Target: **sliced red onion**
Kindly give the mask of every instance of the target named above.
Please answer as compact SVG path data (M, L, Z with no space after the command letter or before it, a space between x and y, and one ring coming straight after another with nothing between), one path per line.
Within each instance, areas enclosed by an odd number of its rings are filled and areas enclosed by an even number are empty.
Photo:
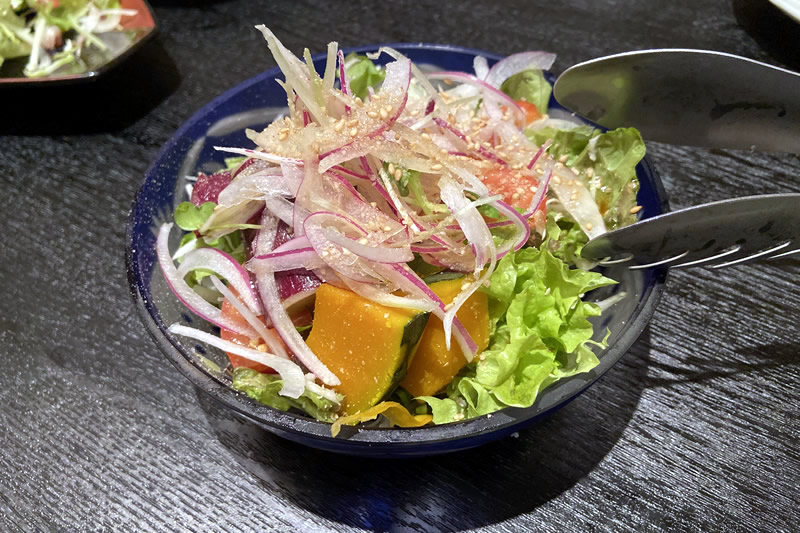
M403 247L371 246L365 243L369 242L366 237L362 237L362 242L353 238L345 236L337 230L330 228L325 228L324 233L330 242L344 249L350 250L353 254L366 260L378 263L404 263L414 260L413 254L408 246Z
M367 231L352 220L340 214L329 212L317 212L310 215L304 223L305 233L318 256L339 274L358 281L374 281L374 273L371 266L354 253L347 247L335 244L331 240L332 231L337 231L341 234L358 238L370 238L371 236Z
M169 326L169 331L174 334L195 339L224 351L229 352L262 364L274 370L280 375L283 382L280 394L287 397L300 398L306 387L306 381L302 369L296 364L288 359L283 358L276 355L248 348L236 343L224 340L215 335L177 324Z
M232 147L214 146L215 150L228 153L232 153L266 161L277 164L286 163L297 165L302 165L304 161L294 158L281 156L251 149Z
M273 248L280 223L278 219L266 210L264 210L260 223L261 229L257 231L256 236L251 246L251 251L253 256L260 255L267 252Z
M266 253L272 253L283 252L305 248L310 248L311 246L306 235L298 237L291 237L279 244L276 238L275 245L277 245L272 251ZM284 228L288 228L288 226L283 226Z
M447 307L419 276L405 265L389 265L380 271L389 279L398 285L401 289L429 300L435 304L434 314L444 322ZM478 348L470 334L457 317L452 317L451 324L455 329L455 337L467 361L471 361L477 353ZM450 349L450 335L446 332L446 348Z
M296 297L297 293L309 292L314 293L321 283L319 277L309 270L302 268L278 272L275 275L279 296L285 308L289 308L287 300ZM281 222L273 232L273 239L269 241L269 245L258 249L256 255L263 255L271 252L281 252L303 248L309 248L310 244L307 238L303 236L292 238L288 225Z
M290 296L284 297L281 294L282 305L288 312L296 305L310 299L315 296L318 288L321 284L318 279L316 285L312 288L294 291ZM281 286L281 280L276 277L276 282L278 283L279 293L280 293L284 290Z
M283 358L288 359L288 355L276 333L265 325L238 297L215 276L211 274L210 278L214 286L223 296L239 313L258 334L263 341L267 344L272 353Z
M342 94L346 95L350 94L348 81L346 73L345 62L343 52L339 49L338 54L339 69L340 79L340 85ZM349 114L350 108L347 104L345 107L345 112Z
M532 200L528 211L526 214L526 218L528 218L541 208L546 198L546 195L552 175L552 167L548 167L539 183L535 194Z
M182 280L191 271L200 269L211 271L225 279L231 284L247 306L255 313L262 314L262 309L252 285L250 275L236 260L224 251L211 247L196 249L186 255L176 272Z
M265 205L268 211L279 218L282 221L287 224L293 224L294 210L294 204L282 197L278 196L267 196L265 200Z
M530 51L510 55L501 60L490 69L485 79L486 83L498 89L506 79L524 70L532 69L549 70L552 66L556 58L556 54L540 51Z
M483 90L484 96L489 97L496 101L501 102L508 107L509 111L514 114L519 118L523 117L524 113L516 102L510 97L495 87L467 73L459 72L443 71L445 72L439 72L429 75L429 79L448 80L453 80L472 85L477 87Z
M343 166L339 165L334 165L336 166L331 167L331 170L356 178L364 180L370 180L369 176L355 172Z
M393 125L403 112L408 99L408 91L411 78L411 62L407 59L402 59L388 64L385 69L386 74L380 92L388 102L392 102L393 113L375 129L359 137L359 141L364 139L369 140L376 139ZM339 152L344 151L349 147L358 147L358 139L320 155L320 171L324 172L332 166L342 161L353 159L358 156L347 156L343 159L339 156L340 161L336 161L336 157Z
M191 288L178 273L170 255L168 244L169 233L173 223L164 223L160 228L156 245L158 261L166 281L172 291L181 302L197 316L219 327L227 329L239 334L251 337L256 336L256 332L250 328L246 328L224 317L219 309L208 302L195 292Z
M466 144L468 144L468 142L465 135L443 119L435 117L433 120L438 126L450 132L461 140ZM485 158L506 166L507 164L504 160L482 146L478 144L476 151Z
M289 349L302 364L325 384L331 386L335 386L341 383L338 377L334 374L322 363L308 346L298 332L282 305L278 293L274 272L265 272L258 275L257 279L260 295L273 325Z
M221 208L234 206L250 200L261 200L268 196L280 196L289 197L293 196L293 191L281 175L279 168L241 176L232 182L219 193L217 203Z
M389 288L376 286L375 284L358 282L347 278L343 278L346 288L352 291L366 299L378 304L388 307L410 309L426 312L433 312L437 307L435 303L426 299L417 299L394 295Z
M382 168L378 172L386 191L389 197L390 203L393 207L396 213L404 220L410 221L412 229L420 230L419 228L410 216L410 211L403 201L401 200L388 175Z
M438 91L435 89L426 76L414 63L411 63L411 69L414 77L423 88L429 93L436 104L440 105L444 104ZM407 57L393 48L389 47L380 47L376 53L368 53L367 57L374 60L378 58L380 54L385 53L397 60L403 59L407 59Z
M475 207L463 194L463 187L447 175L439 180L440 195L442 200L450 209L469 243L475 247L475 263L474 272L476 277L489 258L495 255L495 248L492 236L482 217Z
M494 207L507 218L519 229L519 236L513 242L513 250L518 250L526 243L530 237L530 227L526 218L515 209L503 201L497 201L492 203L493 208ZM512 244L510 240L505 244L503 248L497 250L497 255L499 259L512 248Z
M450 251L448 247L440 245L435 246L411 245L411 251L415 253L430 253L443 252Z
M252 167L257 166L256 163L260 163L261 161L255 158L249 157L239 165L236 169L232 171L232 178L236 178L236 177Z
M552 143L552 139L548 139L537 151L527 166L528 170L532 169L537 162Z
M312 269L321 267L325 264L319 257L313 248L301 248L293 250L280 252L272 252L254 257L247 262L247 267L255 272L260 272L263 270L268 270L274 272L293 270L304 268Z

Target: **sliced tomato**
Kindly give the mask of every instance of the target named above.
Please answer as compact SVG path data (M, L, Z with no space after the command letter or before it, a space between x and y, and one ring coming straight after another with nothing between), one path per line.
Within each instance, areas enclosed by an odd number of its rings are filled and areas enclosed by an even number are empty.
M225 340L253 349L264 342L263 339L252 339L246 335L242 335L226 329L221 328L220 337ZM226 352L233 367L246 367L260 372L271 373L275 373L272 369L260 363L255 362L233 353ZM223 301L221 309L223 316L235 323L244 326L248 325L247 321L227 299ZM262 315L259 319L263 322L267 323Z
M526 209L529 207L535 193L538 184L537 180L529 176L525 176L518 172L504 167L498 167L487 172L484 177L484 182L491 194L499 194L503 195L503 200L510 205L517 208Z
M537 107L533 104L524 100L517 100L516 102L519 106L525 113L526 125L531 123L542 118L542 114L539 111Z

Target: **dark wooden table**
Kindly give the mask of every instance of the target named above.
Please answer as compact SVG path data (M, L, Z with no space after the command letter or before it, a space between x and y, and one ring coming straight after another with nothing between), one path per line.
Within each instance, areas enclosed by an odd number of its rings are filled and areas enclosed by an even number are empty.
M274 65L254 24L265 22L294 50L322 51L330 39L345 46L392 41L427 41L458 44L502 53L541 48L559 53L555 72L586 58L639 48L680 47L716 49L800 69L800 25L781 15L765 1L589 1L362 2L154 0L161 35L125 64L91 85L0 91L0 184L3 244L0 259L0 531L244 531L377 530L608 531L797 531L800 526L799 269L797 260L711 271L676 271L651 325L620 363L584 395L547 420L513 438L461 454L420 460L368 461L322 453L286 442L229 415L197 392L159 352L134 312L122 262L127 211L149 162L178 126L217 94ZM799 156L655 145L648 147L676 207L750 193L800 192Z

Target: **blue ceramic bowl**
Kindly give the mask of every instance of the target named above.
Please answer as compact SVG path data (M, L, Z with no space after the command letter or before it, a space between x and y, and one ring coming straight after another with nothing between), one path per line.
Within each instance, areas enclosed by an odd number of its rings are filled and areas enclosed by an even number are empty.
M186 199L185 178L201 171L211 172L222 166L223 154L214 150L213 146L251 146L243 132L244 127L263 128L281 111L285 103L285 93L273 79L282 75L274 68L237 86L204 107L182 126L166 144L149 170L133 204L128 223L126 261L131 293L144 323L164 353L192 383L234 412L274 433L303 444L335 452L380 457L418 456L450 452L473 447L510 435L569 402L585 390L619 360L640 334L653 314L664 285L666 269L632 271L622 268L605 273L621 283L593 296L600 299L623 289L629 296L605 312L595 324L599 336L610 327L609 347L598 354L601 363L591 372L558 382L544 391L530 409L510 408L487 416L456 423L412 429L344 428L337 438L331 437L329 425L300 415L282 412L256 402L232 388L229 376L220 370L228 364L224 353L174 336L166 330L171 323L179 322L210 330L211 326L191 315L171 293L156 265L155 234L160 223L171 220L174 205ZM447 70L471 71L474 56L480 54L495 62L501 57L481 51L442 45L416 44L392 44L418 64L435 65ZM646 157L636 170L642 186L638 195L644 216L653 216L668 209L662 183ZM351 51L362 52L375 51L379 46L366 46ZM318 70L324 69L324 56L315 57ZM178 234L173 232L171 250L177 246Z

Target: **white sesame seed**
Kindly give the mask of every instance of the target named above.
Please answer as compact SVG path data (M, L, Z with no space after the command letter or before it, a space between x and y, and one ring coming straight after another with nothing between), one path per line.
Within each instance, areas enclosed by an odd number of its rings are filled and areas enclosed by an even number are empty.
M366 245L368 244L368 240L365 238L363 237L359 239L358 240L357 242L362 245Z
M352 128L349 132L349 134L351 137L355 137L358 133L358 129L356 128Z
M433 170L440 170L444 167L441 164L437 163L431 166L432 171Z
M395 171L395 166L392 164L394 163L389 163L388 168L388 173L392 175L394 175Z
M379 114L382 119L387 119L388 117L388 113L384 110L386 109L381 109L379 113Z
M631 208L629 212L632 214L635 214L639 212L642 208L642 206L640 205L638 205Z
M370 111L366 114L371 118L376 118L379 116L377 111Z
M382 227L383 231L387 232L391 231L392 228L389 226L387 225Z

